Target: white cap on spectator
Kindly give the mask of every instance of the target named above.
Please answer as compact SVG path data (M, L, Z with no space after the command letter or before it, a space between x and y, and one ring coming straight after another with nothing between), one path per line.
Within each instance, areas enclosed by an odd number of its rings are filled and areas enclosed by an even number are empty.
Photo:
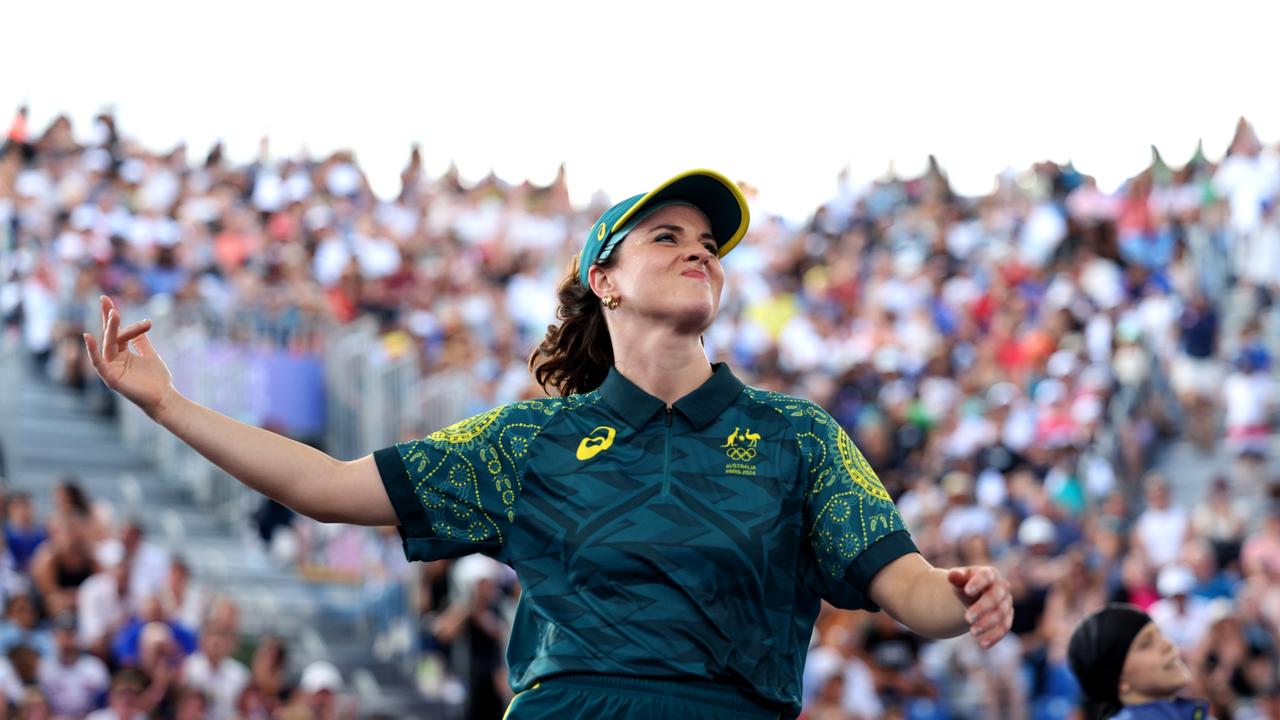
M900 372L902 362L900 353L896 347L890 346L885 346L876 351L873 356L873 362L876 372L883 374Z
M1103 409L1102 401L1095 395L1085 395L1080 397L1072 404L1071 412L1072 419L1078 423L1082 424L1086 424L1094 422L1100 419L1102 415Z
M1019 390L1014 384L1006 381L1002 381L992 385L986 394L986 401L989 407L1002 407L1010 405L1019 395Z
M903 248L893 254L893 266L895 274L901 277L908 277L918 273L923 266L925 259L922 251L911 248Z
M1059 350L1051 355L1047 362L1046 368L1050 376L1056 378L1062 378L1072 375L1076 370L1078 364L1076 353L1066 350Z
M133 184L139 183L144 179L145 173L145 164L140 158L132 157L123 162L119 169L119 177L128 183Z
M976 498L981 505L994 508L1003 504L1007 497L1007 483L1004 475L994 468L987 468L979 474L976 484Z
M94 552L95 558L100 566L105 569L114 568L123 561L125 552L123 544L119 540L112 538L103 541L97 544Z
M485 579L498 582L502 579L504 566L491 558L480 554L472 554L457 561L453 568L453 580L468 594L480 580Z
M1061 381L1054 379L1045 379L1038 384L1034 392L1034 396L1035 402L1039 405L1051 405L1063 399L1066 395L1066 389L1064 385Z
M72 212L70 216L70 221L73 228L77 230L87 230L93 227L98 216L99 212L96 208L88 204L80 204Z
M343 683L340 671L332 663L322 660L311 662L304 670L300 679L299 686L304 692L313 693L325 690L336 692L342 689Z
M1103 364L1094 363L1086 367L1080 372L1079 379L1079 387L1097 390L1107 390L1112 385L1112 379L1111 372L1108 366Z
M1029 546L1054 543L1056 536L1056 529L1052 521L1041 515L1034 515L1023 520L1019 527L1017 535L1019 543L1025 546Z
M1161 570L1158 577L1157 588L1160 594L1165 597L1189 594L1196 584L1194 573L1187 566L1180 564L1170 564Z
M329 227L332 223L334 214L331 208L325 205L313 205L304 212L303 221L307 229L313 232L322 228Z
M1140 323L1132 316L1126 315L1117 322L1115 330L1115 334L1118 341L1123 342L1137 342L1141 337L1142 332Z
M109 152L99 147L87 148L84 153L84 165L88 170L96 172L103 172L110 168L112 160Z

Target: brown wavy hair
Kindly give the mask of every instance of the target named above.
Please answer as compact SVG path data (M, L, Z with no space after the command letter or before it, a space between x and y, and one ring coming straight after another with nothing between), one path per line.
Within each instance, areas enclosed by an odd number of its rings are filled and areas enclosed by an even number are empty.
M568 272L559 285L557 293L559 305L557 311L558 325L550 325L544 338L529 358L529 367L540 387L550 395L566 395L589 392L600 387L614 361L614 354L601 299L579 281L578 260L576 256L571 262ZM614 253L598 264L604 267L612 266L618 253Z

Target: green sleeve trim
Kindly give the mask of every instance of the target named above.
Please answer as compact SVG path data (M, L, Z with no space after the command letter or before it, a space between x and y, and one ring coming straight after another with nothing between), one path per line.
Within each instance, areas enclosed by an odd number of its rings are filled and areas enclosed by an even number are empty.
M885 536L860 553L850 565L845 573L844 582L854 588L863 596L865 609L875 612L881 609L870 599L869 584L876 574L891 562L909 553L919 552L907 531L896 531Z
M405 556L411 561L427 561L456 558L475 553L480 553L497 559L504 549L502 544L494 542L475 542L454 540L435 537L419 538L409 537L404 540Z
M454 558L476 552L494 556L501 552L502 544L465 542L437 537L431 527L420 500L411 488L411 480L405 468L397 447L393 446L373 452L375 462L387 494L396 512L399 523L398 530L402 538L407 559L411 561L427 561L446 558Z
M429 522L419 499L411 486L411 480L405 468L397 447L393 446L378 450L373 453L375 462L385 489L398 517L400 534L407 540L412 537L428 537L432 535Z

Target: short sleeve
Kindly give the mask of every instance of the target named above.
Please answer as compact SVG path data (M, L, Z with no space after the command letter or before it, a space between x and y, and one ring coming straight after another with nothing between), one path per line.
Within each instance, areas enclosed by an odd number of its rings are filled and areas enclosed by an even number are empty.
M809 427L798 435L807 486L805 497L805 515L807 535L816 559L820 595L829 602L844 609L880 610L868 597L869 582L878 571L897 558L917 550L893 501L873 470L845 432L833 418L818 406L809 403L803 413L810 419Z
M457 557L478 552L497 557L502 556L515 516L516 502L521 491L523 470L529 447L542 427L543 415L513 403L479 414L420 439L396 444L372 453L381 478L398 517L406 555L409 560L431 560Z

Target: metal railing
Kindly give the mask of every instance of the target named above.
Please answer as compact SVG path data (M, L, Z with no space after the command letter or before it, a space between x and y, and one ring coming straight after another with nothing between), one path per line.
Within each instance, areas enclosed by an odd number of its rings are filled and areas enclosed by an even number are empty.
M176 305L162 299L143 307L122 308L122 325L147 317L153 320L151 340L173 374L176 387L193 400L239 420L288 434L289 427L271 426L280 409L264 405L271 396L272 375L264 364L281 355L313 361L321 368L323 381L314 388L322 397L314 403L320 415L314 436L297 438L313 442L336 459L350 460L405 439L426 425L432 430L459 419L469 385L458 377L420 379L416 352L385 353L376 321L366 316L344 326L293 323L288 329L265 324L251 313L219 319L197 307ZM195 502L233 524L244 525L263 497L218 468L117 394L115 401L125 442L142 453L189 492ZM409 674L417 657L416 631L408 613L414 591L413 583L367 585L360 623L362 641L370 643L382 660L395 661ZM314 544L312 558L324 555L324 545Z
M173 374L175 386L192 400L241 421L285 432L301 429L305 436L324 426L324 417L295 418L292 429L270 409L275 364L289 361L306 363L310 356L318 366L324 345L325 323L289 321L288 326L264 323L262 316L251 312L233 314L230 318L221 318L192 305L177 305L162 296L141 307L121 307L122 326L148 316L154 323L149 337ZM185 486L198 503L230 519L244 518L261 497L216 467L176 437L167 432L130 403L116 395L115 400L125 442L156 463L160 470ZM316 386L315 391L323 395L323 386ZM323 409L322 400L312 404Z

